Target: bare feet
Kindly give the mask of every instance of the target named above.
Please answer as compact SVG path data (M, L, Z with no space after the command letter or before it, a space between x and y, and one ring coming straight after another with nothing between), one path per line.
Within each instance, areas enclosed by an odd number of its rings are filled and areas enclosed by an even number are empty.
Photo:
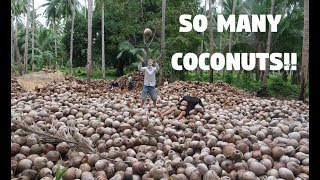
M163 116L161 112L159 111L158 110L158 114L161 119L162 120L163 120Z

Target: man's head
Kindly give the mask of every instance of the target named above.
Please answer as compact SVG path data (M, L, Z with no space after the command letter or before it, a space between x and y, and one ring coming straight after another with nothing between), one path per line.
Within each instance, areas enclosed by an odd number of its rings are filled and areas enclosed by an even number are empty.
M191 90L191 96L194 96L192 97L197 96L197 91L195 87L192 87Z
M153 64L153 60L152 59L148 59L147 64L148 66L152 66Z

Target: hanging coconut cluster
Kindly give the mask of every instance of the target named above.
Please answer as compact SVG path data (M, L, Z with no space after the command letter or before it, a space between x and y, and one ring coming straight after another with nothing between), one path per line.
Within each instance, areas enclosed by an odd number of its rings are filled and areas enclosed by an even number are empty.
M115 93L98 89L106 84L102 81L93 82L94 96L86 96L85 81L66 76L66 81L51 84L38 92L30 92L12 93L11 156L11 171L12 179L35 179L50 180L54 179L57 169L68 168L62 178L63 180L80 179L113 179L143 179L174 179L191 180L234 179L244 180L269 179L303 180L309 178L309 106L300 101L257 98L224 83L174 82L164 86L158 87L158 100L156 108L152 108L152 102L147 101L145 107L138 107L140 102L140 94ZM177 121L175 112L161 119L158 114L177 104L182 97L189 94L192 87L197 87L198 95L202 100L205 110L202 114L195 110L187 117ZM127 78L123 77L123 81L127 83Z

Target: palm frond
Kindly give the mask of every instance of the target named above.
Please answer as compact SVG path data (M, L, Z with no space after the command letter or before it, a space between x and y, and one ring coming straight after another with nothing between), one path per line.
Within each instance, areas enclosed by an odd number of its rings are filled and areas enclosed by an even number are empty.
M56 134L53 135L49 133L42 130L38 125L34 123L30 125L23 121L16 119L15 118L12 122L20 126L23 130L36 134L40 137L42 141L54 144L57 144L63 142L67 142L70 146L73 149L87 153L95 153L96 151L89 143L89 141L85 138L77 131L73 123L70 127L66 128L59 129ZM51 128L55 129L53 125Z

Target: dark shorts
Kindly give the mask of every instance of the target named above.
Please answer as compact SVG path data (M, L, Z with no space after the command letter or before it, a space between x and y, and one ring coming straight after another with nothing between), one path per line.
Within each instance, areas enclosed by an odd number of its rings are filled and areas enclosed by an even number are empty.
M156 86L143 86L142 95L141 93L141 98L142 100L146 100L147 94L151 94L150 95L153 101L157 100L157 93L155 87Z
M131 92L133 89L133 82L129 82L128 90L129 89Z

